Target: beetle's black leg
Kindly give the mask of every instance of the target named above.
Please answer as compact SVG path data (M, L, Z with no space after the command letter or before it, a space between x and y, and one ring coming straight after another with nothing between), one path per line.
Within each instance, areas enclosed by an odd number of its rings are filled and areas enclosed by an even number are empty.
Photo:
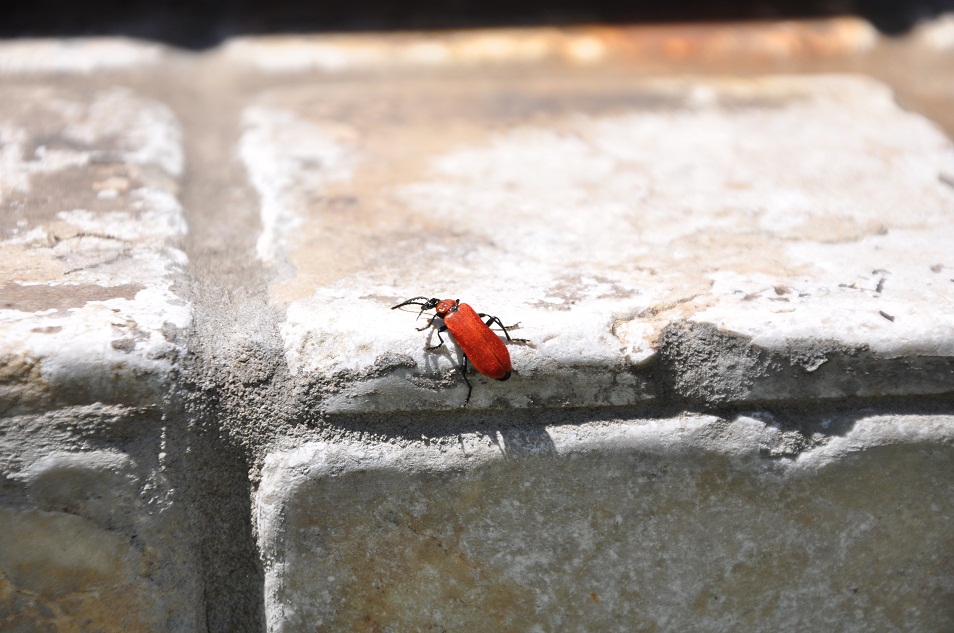
M468 390L467 395L465 399L464 406L467 405L471 396L472 386L467 377L467 357L462 352L462 359L461 364L459 367L463 378L467 386Z
M501 320L497 317L482 313L478 313L478 317L487 317L486 324L488 327L496 323L504 332L507 336L509 341L511 339L507 330L519 328L520 324L519 322L513 325L509 326L504 326Z
M417 331L423 331L427 329L433 325L433 322L437 317L438 319L437 315L432 315L428 320L424 327L416 328Z
M448 330L446 325L437 329L437 334L440 342L436 345L425 348L427 350L433 350L438 348L444 345L444 341L441 335L441 332Z
M514 339L509 334L508 329L513 329L519 327L520 323L505 327L499 317L487 315L488 314L478 313L478 317L487 317L486 324L488 327L495 323L502 329L506 337L509 342L525 343L530 342L526 339Z

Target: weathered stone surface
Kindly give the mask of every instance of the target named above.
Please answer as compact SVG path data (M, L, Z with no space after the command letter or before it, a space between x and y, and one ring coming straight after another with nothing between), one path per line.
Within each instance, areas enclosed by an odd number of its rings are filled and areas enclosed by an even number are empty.
M951 573L954 490L954 419L948 416L822 416L793 420L755 414L728 419L699 416L583 425L488 429L485 434L433 437L428 445L316 443L273 454L267 461L257 503L261 545L266 564L266 596L270 631L412 630L497 631L594 631L690 630L697 631L948 631L954 624L954 578Z
M176 196L183 165L180 129L169 108L122 88L80 92L46 86L12 85L3 87L4 98L0 102L0 139L2 146L0 177L0 413L99 401L146 404L163 401L174 380L184 346L182 332L190 323L190 306L174 287L186 259L178 245L187 228Z
M168 107L121 87L69 89L22 79L3 84L0 102L0 629L8 631L161 631L190 633L204 628L203 584L187 505L174 484L169 461L181 463L182 455L168 456L165 417L182 408L174 393L192 313L180 287L186 258L179 245L187 230L178 197L183 155L179 124ZM47 66L36 42L0 47L0 71L79 71L121 66L135 46L103 47L86 43L49 45ZM9 67L21 48L25 67Z
M171 484L161 438L153 435L158 415L112 408L94 407L75 411L1 419L3 431L0 441L0 630L9 631L163 631L185 633L202 630L204 617L202 584L181 496ZM140 429L135 444L146 451L129 452L113 447L77 452L74 435L81 426L89 438L128 422Z
M672 388L676 396L714 402L951 392L954 387L954 311L940 309L954 299L951 256L954 231L954 147L929 121L900 110L885 87L861 77L827 77L622 81L565 86L551 81L353 83L274 89L246 109L241 154L261 198L260 258L276 270L271 301L288 309L281 330L291 374L316 385L317 406L331 412L457 406L464 400L464 384L455 376L456 350L422 351L435 337L414 332L414 311L389 311L389 306L416 295L458 298L509 323L519 321L531 345L511 347L517 375L504 385L478 379L471 404L475 407L630 404ZM696 357L723 358L723 340L741 344L747 356L765 358L738 369L716 362L687 390L673 377L697 369ZM850 380L830 381L828 367L853 374ZM660 354L659 348L676 343L696 349ZM697 336L709 327L724 336Z
M838 21L816 30L800 24L446 34L236 39L219 50L174 55L154 45L116 40L0 42L0 630L261 631L265 613L272 630L729 630L950 631L953 627L951 402L916 397L952 392L951 230L954 195L951 142L924 119L900 109L884 85L857 76L638 79L650 74L633 59L712 57L733 75L795 68L796 57L871 51L876 35L864 23ZM464 401L455 350L423 352L435 340L412 311L389 311L391 305L416 294L458 297L521 328L530 345L512 347L517 374L506 384L474 378L473 412L436 413ZM935 121L951 114L944 28L921 35L937 72L914 93L935 97ZM703 406L774 400L780 408L732 417L675 414L687 400ZM808 414L791 401L857 397L837 413ZM188 367L180 362L192 313L183 285L202 309ZM190 207L192 279L184 276L185 203ZM915 413L897 413L895 395L918 401ZM875 57L840 65L871 72ZM812 74L840 64L801 65ZM250 247L261 218L256 262Z
M64 38L8 40L0 42L0 73L10 76L40 73L89 73L158 65L165 58L162 46L121 38L104 38Z
M855 55L872 50L877 42L877 31L863 20L846 18L813 22L809 21L723 25L660 25L607 28L599 27L466 30L427 34L368 34L235 37L224 44L223 51L228 59L275 74L315 71L341 75L388 71L429 71L501 68L511 69L529 66L597 67L617 63L665 59L730 60L736 65L745 58L790 60L794 57L822 58L840 55Z

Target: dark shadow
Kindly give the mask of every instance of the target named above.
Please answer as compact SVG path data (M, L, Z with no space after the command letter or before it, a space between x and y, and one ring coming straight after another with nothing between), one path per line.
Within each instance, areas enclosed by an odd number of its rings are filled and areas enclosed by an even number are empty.
M473 434L485 437L496 446L505 457L546 456L557 452L547 427L620 422L630 424L652 423L659 419L674 418L690 413L714 416L713 432L741 416L750 417L782 432L787 439L785 447L770 447L762 457L771 459L796 457L798 453L811 450L832 438L849 434L859 420L873 416L950 415L954 408L954 396L859 398L740 404L715 408L694 408L676 404L648 404L644 406L523 410L449 410L441 417L439 412L395 412L383 414L343 414L298 421L301 425L313 427L337 436L343 432L357 438L368 437L376 440L423 441Z
M865 394L892 393L951 394L954 360L948 357L909 354L896 357L879 353L866 346L849 346L835 340L809 339L788 341L784 349L772 349L755 345L750 337L721 330L712 324L678 321L666 326L656 342L658 353L650 370L657 384L657 392L666 402L681 403L690 409L711 411L735 405L750 407L792 407L807 403L840 401L865 402Z
M550 435L545 427L539 426L525 427L524 426L503 428L498 432L503 441L502 449L505 457L530 456L542 456L556 453L556 447Z
M181 445L172 447L183 455L185 477L177 483L185 492L192 510L192 519L198 542L200 564L204 583L207 632L260 633L265 631L264 594L264 574L252 529L251 483L248 476L248 463L242 451L224 441L217 431L198 431L181 435Z
M863 16L884 33L903 33L919 22L954 9L954 0L691 0L679 3L612 0L526 0L517 3L500 0L446 0L437 3L418 0L361 0L321 2L245 0L232 2L169 0L92 0L80 3L57 0L9 0L3 3L0 37L64 37L117 35L158 41L189 49L201 49L214 46L232 35L280 33L429 30L552 25L700 22L814 18L848 15Z

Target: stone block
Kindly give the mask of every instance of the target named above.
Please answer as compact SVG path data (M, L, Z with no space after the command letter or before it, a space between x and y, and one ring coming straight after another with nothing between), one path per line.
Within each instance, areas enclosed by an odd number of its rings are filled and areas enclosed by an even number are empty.
M886 86L860 75L648 78L633 72L628 60L664 52L789 61L796 50L816 56L862 54L879 45L870 26L839 20L827 31L785 25L655 31L585 29L419 35L235 39L215 52L172 55L162 47L116 39L0 42L0 630L204 631L314 631L953 630L954 420L947 397L954 392L954 250L954 148L936 126L899 106ZM389 308L415 295L458 298L511 324L528 343L510 346L516 374L505 384L476 376L468 411L456 347L425 351L437 338L415 311ZM195 268L186 276L184 198L193 211ZM185 145L193 165L187 199L181 195ZM187 349L192 299L203 317ZM248 260L252 220L261 221L254 262ZM943 28L923 48L944 54Z
M425 443L311 443L268 456L257 501L257 518L266 572L266 607L270 632L327 631L728 631L947 631L954 627L954 577L951 572L954 495L954 419L949 416L823 414L784 418L758 412L731 418L689 415L670 419L639 419L565 426L492 426L484 431L432 437Z
M0 176L0 415L101 401L137 405L161 403L170 395L184 349L184 333L191 320L190 306L180 290L186 257L179 244L187 229L177 196L183 161L180 128L168 107L121 87L81 91L28 82L4 86L0 112L3 169Z
M189 633L205 628L205 600L192 520L181 484L188 435L168 429L184 417L178 387L192 311L183 291L186 260L181 243L187 228L178 196L184 160L180 127L170 108L126 88L92 84L84 88L67 88L68 82L22 76L13 79L12 50L23 52L23 75L34 71L75 72L87 61L100 71L111 54L123 59L124 47L101 49L90 43L77 43L72 57L65 42L46 49L58 62L45 67L36 42L0 46L0 72L4 72L0 110L0 629L7 631L159 631Z
M0 74L10 77L21 75L52 74L62 75L67 74L81 75L122 70L155 67L167 58L164 48L159 45L118 37L99 37L95 38L33 38L11 39L0 42Z
M482 29L426 33L392 33L385 37L378 33L320 34L232 37L223 46L225 58L275 76L313 71L335 76L358 76L381 73L464 72L475 70L550 69L554 68L599 70L611 65L684 63L691 60L727 64L737 67L751 61L780 60L791 62L792 58L824 58L861 55L870 52L878 42L878 32L868 23L855 17L825 20L720 24L661 24L606 27Z
M626 405L662 397L708 403L950 393L954 387L954 313L939 308L954 299L950 236L954 234L954 145L928 120L900 109L884 85L856 76L666 79L595 78L570 85L546 75L534 80L408 80L392 84L360 81L276 88L260 95L245 110L241 154L259 196L263 228L258 257L275 272L269 300L286 314L280 327L289 373L303 384L308 407L328 413L457 407L467 391L455 372L461 355L453 346L426 353L436 336L413 331L421 322L414 311L388 308L413 296L459 299L520 328L531 344L510 346L516 374L507 384L477 377L471 407Z
M170 477L162 436L156 433L161 416L156 412L124 410L118 407L90 406L82 409L1 419L3 431L0 447L0 629L7 631L157 631L188 633L204 629L204 597L188 511ZM136 426L136 450L103 442L103 448L77 449L78 428L85 428L86 440L95 444L96 430L109 432L125 424Z

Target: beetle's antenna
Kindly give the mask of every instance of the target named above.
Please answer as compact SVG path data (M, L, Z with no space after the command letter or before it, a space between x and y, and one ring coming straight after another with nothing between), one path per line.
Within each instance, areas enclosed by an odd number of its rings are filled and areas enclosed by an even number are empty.
M392 307L391 310L396 309L408 305L415 305L426 306L429 304L436 305L438 301L429 298L425 296L418 296L405 301L399 304ZM423 309L428 309L427 306Z
M391 310L396 309L404 306L413 304L414 305L424 305L424 303L421 303L420 300L427 300L427 297L419 296L421 297L415 297L411 299L407 300L392 307Z
M403 302L391 308L393 310L408 305L417 305L421 306L421 309L416 320L420 318L421 314L426 310L435 308L440 302L440 300L436 298L428 298L424 296L418 296Z

